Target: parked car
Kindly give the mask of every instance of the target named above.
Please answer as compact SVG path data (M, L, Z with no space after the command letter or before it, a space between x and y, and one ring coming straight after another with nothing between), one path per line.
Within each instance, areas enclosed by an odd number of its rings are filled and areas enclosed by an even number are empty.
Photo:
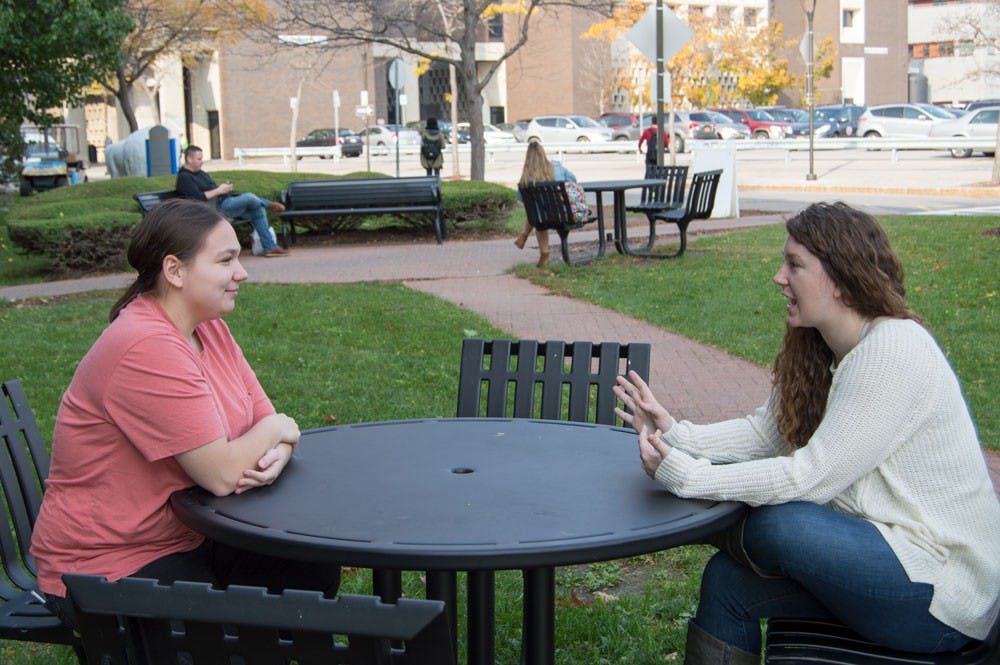
M857 135L857 126L858 120L868 107L854 104L833 104L831 105L822 105L814 107L816 111L823 111L824 115L832 113L836 117L839 122L849 125L851 129L850 134L844 127L841 136L852 136Z
M778 139L789 137L792 131L789 123L778 121L766 111L758 109L711 109L727 116L734 121L746 125L750 131L753 138L761 139L765 138Z
M526 134L529 140L537 140L543 143L596 142L610 141L612 137L611 130L589 117L578 115L549 115L534 117L529 124Z
M638 122L638 116L630 113L604 113L598 118L598 122L612 130L612 140L633 141L637 141L641 134Z
M518 142L514 134L500 129L492 124L484 123L483 128L483 136L485 145L508 144L512 144ZM460 133L464 131L467 135L469 132L469 123L458 123L457 127Z
M688 141L695 139L708 140L716 138L707 132L702 132L700 123L692 121L687 111L674 111L673 145L675 153L682 153L686 150ZM640 122L640 130L645 130L656 116L655 112L642 115ZM669 126L669 115L665 110L664 115L664 125ZM695 131L691 131L693 123Z
M369 126L359 132L364 143L371 148L386 148L390 146L395 146L398 140L400 146L419 146L421 142L421 135L418 131L395 124Z
M989 106L1000 106L1000 99L983 99L979 100L975 100L970 102L965 105L964 110L966 113L981 108Z
M750 129L745 125L735 122L727 116L713 111L696 111L689 114L691 121L702 123L704 132L712 131L716 138L724 140L747 139L751 137Z
M998 117L1000 117L1000 103L996 106L982 107L974 110L959 118L935 124L931 129L930 136L967 137L996 139L998 127ZM959 158L965 158L971 156L973 150L969 148L950 148L952 157ZM987 156L991 157L995 154L993 150L983 151Z
M357 133L345 128L341 128L337 131L332 128L322 128L311 131L302 139L296 142L296 147L323 147L340 145L342 157L359 157L363 151L363 143L361 138ZM325 155L320 155L320 159L326 159Z
M780 121L789 123L791 128L789 137L796 138L808 138L810 134L809 114L807 110L783 107L763 107L767 112ZM818 138L829 138L837 136L853 135L853 126L847 129L847 123L843 123L836 119L836 115L816 110L812 129L813 137ZM851 134L846 134L848 130Z
M452 139L451 122L438 119L438 125L439 129L443 134L446 141L450 143ZM459 123L458 136L458 144L469 143L471 139L468 130L461 130L461 125L468 123ZM422 121L411 121L405 124L407 128L418 132L422 132L426 123Z
M530 119L522 119L512 122L508 122L497 125L498 128L509 133L513 134L518 142L525 142L527 128L530 122Z
M941 122L953 120L955 116L932 104L924 103L902 103L870 106L858 119L858 135L864 137L928 137L933 126Z

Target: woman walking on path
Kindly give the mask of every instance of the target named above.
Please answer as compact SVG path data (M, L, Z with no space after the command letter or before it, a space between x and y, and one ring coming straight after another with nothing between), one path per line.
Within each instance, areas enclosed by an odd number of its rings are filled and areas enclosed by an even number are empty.
M421 165L425 170L427 176L440 176L440 172L443 165L443 154L445 147L445 140L436 118L432 117L427 120L425 129L421 133L422 139L420 157Z
M615 391L627 409L615 411L638 431L642 467L662 487L680 496L744 502L752 507L741 524L725 534L703 573L699 608L688 628L686 665L758 665L761 646L759 619L772 617L835 619L876 643L916 652L952 651L987 635L1000 612L1000 503L989 478L977 434L958 381L943 352L904 299L902 266L875 219L842 203L812 205L788 221L783 263L773 279L788 302L785 340L775 362L772 396L756 413L745 418L706 425L675 421L636 374L620 378Z

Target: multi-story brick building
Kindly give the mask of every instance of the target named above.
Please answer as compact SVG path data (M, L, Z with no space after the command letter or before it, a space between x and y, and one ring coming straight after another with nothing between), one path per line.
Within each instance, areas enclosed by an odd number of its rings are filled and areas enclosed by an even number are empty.
M314 128L339 125L357 129L367 122L396 122L395 93L388 81L387 66L396 57L404 61L405 80L402 90L407 103L400 108L399 121L405 122L433 115L447 118L447 67L435 67L418 78L416 57L379 45L339 48L318 34L288 36L272 44L243 42L225 47L196 63L164 61L133 94L140 126L161 123L173 128L185 141L201 145L211 157L231 158L235 147L280 146ZM533 19L528 42L501 65L483 94L484 120L492 123L550 113L598 114L626 101L603 98L597 73L608 48L606 44L580 38L596 16L568 8L548 8ZM816 81L817 103L848 101L874 103L904 100L907 95L907 6L897 0L817 0L814 25L816 40L832 36L839 52L830 78ZM756 30L772 17L784 23L787 37L803 36L806 22L800 0L673 0L666 3L682 20L689 12L701 12ZM94 145L103 145L99 130L115 141L128 130L106 110L106 97L93 97L87 111L88 136ZM505 39L503 19L484 24L476 56L484 68L502 57ZM792 72L803 74L805 64L796 46L787 55ZM783 94L782 103L798 104L802 91L792 90ZM355 110L366 101L373 109L372 117L358 117ZM293 132L291 98L297 98L297 121Z

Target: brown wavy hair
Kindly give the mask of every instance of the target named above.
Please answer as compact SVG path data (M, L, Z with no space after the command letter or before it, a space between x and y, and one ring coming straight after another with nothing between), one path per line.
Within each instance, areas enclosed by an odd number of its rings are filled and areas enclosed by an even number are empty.
M225 217L211 205L199 201L176 198L165 201L149 212L133 230L127 252L128 263L138 272L136 279L110 309L109 321L114 321L122 310L140 294L157 290L164 257L172 255L183 261L193 258L201 248L207 235L220 223L228 223Z
M786 221L787 234L817 257L833 283L840 291L844 304L869 319L884 316L921 321L906 303L902 264L892 248L885 232L873 217L840 202L813 204ZM782 347L775 359L773 397L777 398L777 426L784 438L795 447L805 446L822 419L832 379L831 367L835 357L817 329L787 326Z

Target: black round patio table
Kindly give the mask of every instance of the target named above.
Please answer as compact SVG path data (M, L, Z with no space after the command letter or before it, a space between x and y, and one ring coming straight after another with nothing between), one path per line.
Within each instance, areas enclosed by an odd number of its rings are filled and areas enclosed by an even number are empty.
M553 663L554 566L620 558L695 542L735 522L744 511L742 504L680 499L659 488L642 472L634 431L626 428L548 420L456 418L354 424L304 432L292 460L274 485L242 494L217 497L197 488L176 492L171 502L180 519L208 537L249 550L288 558L384 569L421 570L448 572L521 569L525 580L524 663ZM492 662L492 638L482 654L471 638L472 630L492 632L492 608L469 602L469 663ZM453 602L454 585L444 591L444 600Z

